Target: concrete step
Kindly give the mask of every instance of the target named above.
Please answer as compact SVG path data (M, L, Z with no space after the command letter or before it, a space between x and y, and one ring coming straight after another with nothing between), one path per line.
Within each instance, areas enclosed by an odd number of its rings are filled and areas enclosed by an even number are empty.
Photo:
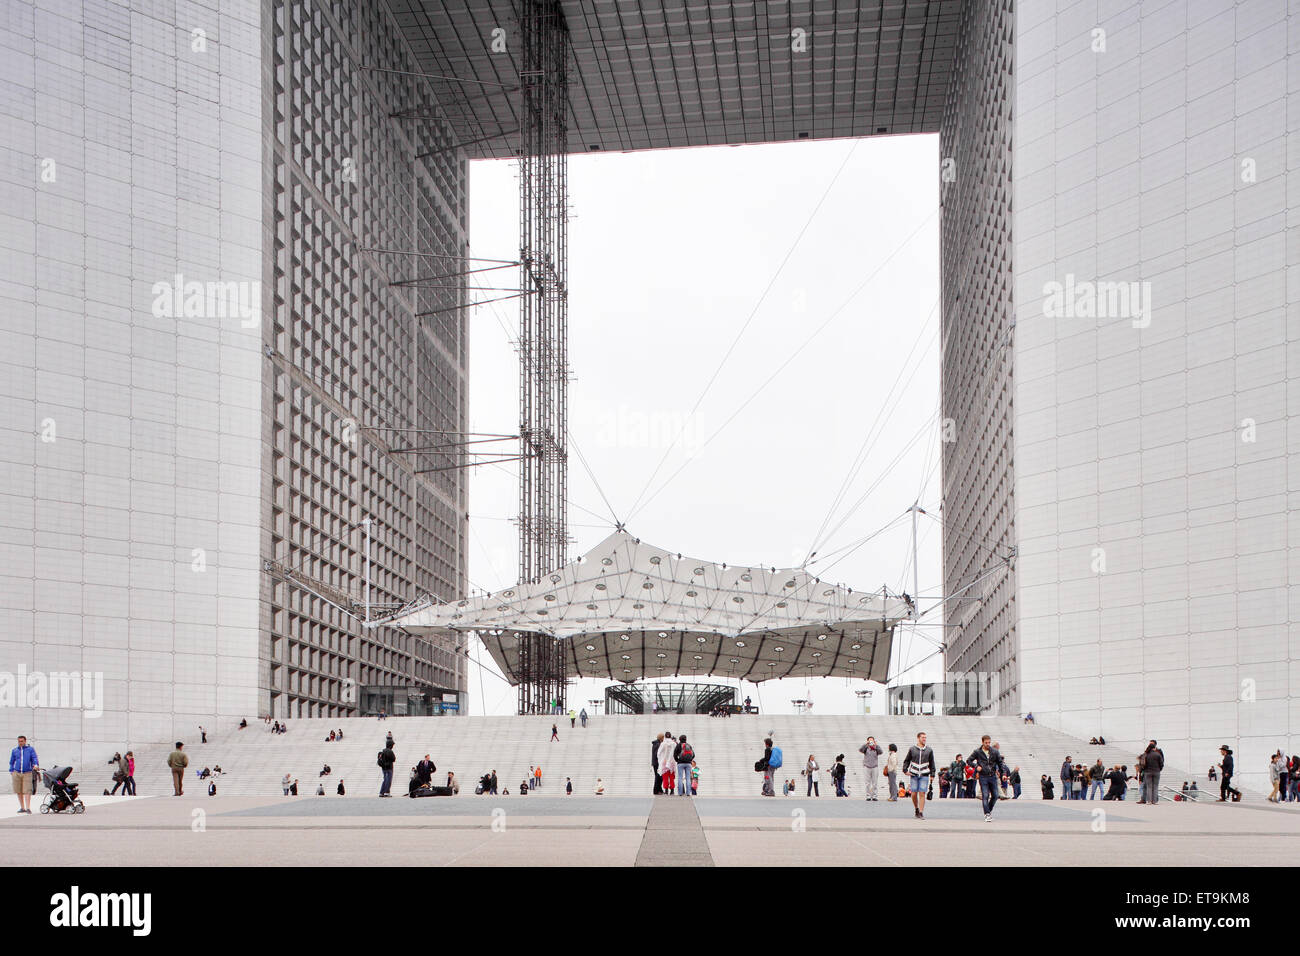
M1134 764L1136 756L1114 747L1095 747L1042 726L1026 725L1017 717L768 716L748 715L719 718L662 714L591 717L587 727L570 727L567 717L437 717L290 719L287 734L273 735L259 722L243 730L219 729L209 733L209 744L186 743L190 762L185 789L206 788L195 771L220 764L224 773L216 782L221 796L277 794L285 772L299 779L299 795L313 794L321 781L331 796L341 778L350 796L379 791L380 772L375 759L389 731L395 739L394 793L405 793L410 770L427 752L438 768L437 783L454 771L464 793L472 794L479 775L495 769L501 786L515 790L533 765L543 768L543 793L559 795L570 777L576 792L588 794L599 776L610 795L648 794L652 787L651 742L658 732L685 733L697 752L701 797L757 795L762 783L752 764L763 755L763 738L770 733L784 752L785 764L777 778L793 778L804 788L801 772L810 753L817 757L822 792L833 793L828 771L837 753L844 753L851 795L862 797L864 778L858 747L872 734L885 747L894 742L902 755L923 728L940 764L973 751L986 731L998 742L1009 765L1020 767L1025 795L1037 799L1041 773L1056 778L1066 753L1091 766L1099 755L1105 764ZM171 793L170 775L165 764L170 745L135 747L137 789L142 795ZM92 764L75 772L84 792L93 795L110 786L110 767ZM326 742L330 729L344 731L342 742ZM1165 781L1180 784L1185 777L1169 769ZM325 763L333 772L323 779L318 773ZM551 741L551 724L556 724L559 739Z

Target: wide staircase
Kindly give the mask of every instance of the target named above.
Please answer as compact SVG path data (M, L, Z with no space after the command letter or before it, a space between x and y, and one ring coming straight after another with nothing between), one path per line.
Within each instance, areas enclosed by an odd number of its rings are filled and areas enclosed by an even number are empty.
M195 771L220 765L224 773L216 781L219 795L278 795L286 772L299 780L299 796L314 795L320 782L331 796L342 779L349 795L377 794L381 775L375 761L389 731L395 738L394 796L405 796L411 767L428 752L438 768L435 783L444 783L447 771L454 771L464 796L472 796L478 776L495 768L501 785L514 793L532 765L543 767L543 795L561 795L567 777L572 779L575 794L591 794L598 777L609 795L635 795L651 793L651 741L658 732L685 733L694 746L701 771L700 796L757 796L762 780L752 767L763 751L763 738L771 733L785 757L778 779L794 778L804 787L800 771L811 752L823 769L818 775L823 794L834 794L827 771L838 753L844 753L850 791L855 798L863 794L863 768L857 748L872 734L886 751L890 742L897 744L901 757L923 729L940 765L977 748L982 733L990 733L1010 766L1020 767L1025 798L1040 798L1040 774L1056 779L1067 753L1077 762L1134 765L1136 754L1113 746L1100 747L1014 717L777 716L747 715L719 718L662 714L651 716L601 716L571 729L568 717L437 717L292 719L285 734L273 734L259 721L242 730L217 726L209 735L209 744L188 741L187 793L207 788ZM137 791L141 794L171 794L171 783L165 761L170 745L135 746ZM342 729L343 741L327 742L328 732ZM98 785L84 780L86 793L98 792ZM325 763L333 769L326 778L318 775ZM558 741L551 741L552 723L558 727ZM1166 779L1184 778L1171 768Z

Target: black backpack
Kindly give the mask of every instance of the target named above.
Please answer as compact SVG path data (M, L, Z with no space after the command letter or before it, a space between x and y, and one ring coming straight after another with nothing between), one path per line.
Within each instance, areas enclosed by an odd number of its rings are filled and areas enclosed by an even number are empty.
M377 758L377 766L384 769L383 751L379 751Z
M679 747L678 762L683 763L690 763L694 761L695 757L693 749L689 743L684 743Z

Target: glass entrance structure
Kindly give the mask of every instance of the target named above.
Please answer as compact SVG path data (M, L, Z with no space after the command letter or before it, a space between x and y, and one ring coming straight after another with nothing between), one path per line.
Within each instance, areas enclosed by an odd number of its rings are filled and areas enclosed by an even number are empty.
M420 684L404 685L365 685L360 688L360 712L362 716L376 716L382 712L389 716L458 716L465 712L463 705L467 704L467 694L452 689Z
M711 714L716 708L736 705L736 687L714 684L669 682L665 683L639 683L612 685L605 690L605 710L608 715L664 713L689 714Z

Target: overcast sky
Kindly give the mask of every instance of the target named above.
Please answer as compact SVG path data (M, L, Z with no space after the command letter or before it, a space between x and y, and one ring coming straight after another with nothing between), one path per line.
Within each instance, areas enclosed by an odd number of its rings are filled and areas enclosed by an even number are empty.
M924 609L940 594L938 141L930 135L581 156L570 159L569 353L570 357L570 558L587 551L613 530L612 509L635 536L671 551L729 564L793 567L817 551L809 571L859 590L913 590L910 505L916 500L935 517L919 517L919 580ZM517 305L503 302L470 311L470 430L514 434L518 428ZM469 576L474 588L493 590L517 581L518 468L511 464L471 468ZM502 260L518 256L518 165L512 161L483 161L470 165L471 254ZM819 713L853 713L861 681L826 678L743 686L767 712L792 713L791 699L811 696ZM905 624L898 629L892 671L914 663L907 680L932 679L942 674L938 626L913 634ZM470 667L471 714L514 714L517 694L495 671ZM605 681L584 680L570 690L571 703L602 698ZM476 276L482 286L513 286L513 271ZM592 469L594 482L575 454L575 444ZM491 667L485 651L470 651Z

